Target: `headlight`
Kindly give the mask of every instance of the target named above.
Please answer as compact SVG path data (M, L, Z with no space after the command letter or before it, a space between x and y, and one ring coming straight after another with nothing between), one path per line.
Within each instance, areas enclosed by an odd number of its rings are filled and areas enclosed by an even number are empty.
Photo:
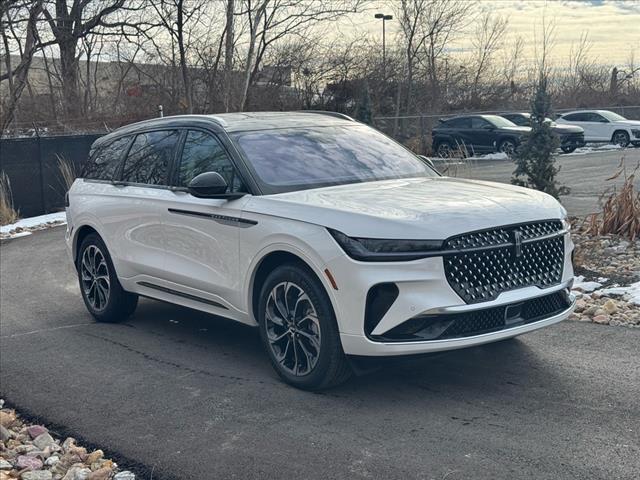
M361 238L350 237L336 230L328 229L329 232L344 251L353 259L364 261L408 261L437 255L443 244L443 240L407 240L385 239Z

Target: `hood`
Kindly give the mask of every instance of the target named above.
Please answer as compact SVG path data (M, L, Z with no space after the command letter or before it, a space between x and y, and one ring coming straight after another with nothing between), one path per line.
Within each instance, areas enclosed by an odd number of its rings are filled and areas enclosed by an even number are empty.
M616 124L618 124L631 127L640 127L640 120L623 120L614 122Z
M568 124L562 124L554 123L551 127L553 131L559 134L578 133L584 133L584 129L580 126Z
M562 206L549 195L530 189L499 183L441 177L432 177L359 183L271 195L251 197L244 209L248 212L289 218L329 227L355 237L411 239L445 239L453 235L498 226L544 219L556 219L561 217Z

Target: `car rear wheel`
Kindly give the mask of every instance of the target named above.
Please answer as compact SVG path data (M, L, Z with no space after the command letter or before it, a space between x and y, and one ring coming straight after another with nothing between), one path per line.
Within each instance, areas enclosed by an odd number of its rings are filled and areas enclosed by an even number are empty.
M314 274L302 266L295 264L288 264L276 268L267 278L262 287L258 304L258 317L261 339L275 370L284 381L298 388L310 390L324 389L340 384L351 375L351 370L341 346L336 320L330 301L324 288Z
M504 153L508 156L510 157L515 153L516 149L516 144L513 140L509 139L506 139L501 141L498 147L498 151Z
M87 309L97 321L111 323L125 320L135 311L138 300L137 295L124 291L117 277L109 254L105 244L97 234L90 234L82 241L78 254L77 268L81 293Z
M614 133L612 137L612 143L616 145L623 147L623 148L628 146L630 142L630 138L628 133L625 131L620 131L622 130L614 132Z

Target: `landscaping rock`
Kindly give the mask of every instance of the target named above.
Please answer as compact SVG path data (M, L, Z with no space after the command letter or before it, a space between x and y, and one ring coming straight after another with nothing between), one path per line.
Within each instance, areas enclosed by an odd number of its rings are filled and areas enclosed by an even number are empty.
M43 433L47 433L48 431L44 426L38 425L35 425L27 427L27 432L32 439L34 439L43 434Z
M104 457L104 451L97 449L88 454L86 448L77 445L74 439L69 437L61 445L43 425L28 425L21 420L14 410L1 408L5 403L0 398L0 419L2 423L0 430L2 441L0 445L0 480L112 480L113 476L118 474L118 465ZM123 480L136 479L132 472L124 471L119 478Z
M136 475L131 472L127 471L124 471L119 473L114 476L113 480L135 480L135 476Z
M55 445L56 445L55 441L51 436L50 434L45 432L46 433L43 433L33 440L33 444L40 449L43 450L48 447Z
M23 480L51 480L52 476L51 472L47 470L40 470L38 471L28 471L21 474L20 479Z
M70 468L62 479L63 480L87 480L88 476L91 474L91 470L89 468L77 466L74 466Z
M20 469L27 469L36 470L40 469L43 465L43 463L40 459L36 457L23 455L18 455L16 465Z

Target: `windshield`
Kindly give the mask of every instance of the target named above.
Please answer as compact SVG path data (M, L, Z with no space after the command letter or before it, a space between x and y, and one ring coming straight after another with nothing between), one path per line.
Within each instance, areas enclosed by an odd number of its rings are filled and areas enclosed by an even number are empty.
M483 117L491 123L496 127L512 127L517 126L516 124L507 119L497 115L484 115Z
M240 132L231 135L243 152L264 193L277 193L351 183L414 177L437 176L437 174L415 155L405 148L376 130L360 124L351 126L329 127L310 127Z
M597 113L599 113L603 116L608 120L612 122L618 121L622 121L626 120L626 118L620 115L610 111L600 111Z

